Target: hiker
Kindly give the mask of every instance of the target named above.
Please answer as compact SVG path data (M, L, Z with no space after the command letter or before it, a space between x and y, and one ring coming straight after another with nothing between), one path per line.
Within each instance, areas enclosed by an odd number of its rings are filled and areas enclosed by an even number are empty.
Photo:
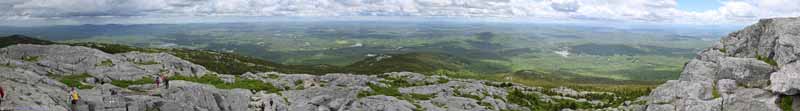
M166 90L167 89L169 88L169 79L170 78L166 77L166 75L162 75L162 78L164 82Z
M161 81L161 77L159 76L157 76L155 81L154 81L156 85L156 88L159 88Z
M70 102L74 105L75 104L77 104L77 103L80 98L80 97L76 89L76 88L73 87L70 93L71 95L70 97L72 101Z
M77 104L80 98L79 93L78 95L77 89L73 87L71 91L70 90L71 96L70 95L71 101L71 108L72 110L70 111L77 111Z
M0 105L2 105L2 103L5 98L5 94L4 90L2 86L0 86Z

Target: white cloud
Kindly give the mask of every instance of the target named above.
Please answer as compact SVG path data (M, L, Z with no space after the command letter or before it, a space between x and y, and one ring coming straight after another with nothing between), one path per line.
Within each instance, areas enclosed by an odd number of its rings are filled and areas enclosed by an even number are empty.
M2 0L0 4L0 20L49 19L68 19L92 17L148 17L171 16L195 16L199 17L208 16L454 16L477 17L515 17L560 20L599 20L667 23L727 24L732 23L751 23L760 18L773 17L796 16L800 15L800 1L792 0L723 0L723 6L717 9L703 12L690 12L676 9L679 4L674 0Z

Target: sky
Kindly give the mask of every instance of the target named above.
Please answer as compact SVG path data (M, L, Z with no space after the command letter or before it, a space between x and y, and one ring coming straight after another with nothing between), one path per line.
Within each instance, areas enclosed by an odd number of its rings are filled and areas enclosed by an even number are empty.
M0 25L59 25L82 24L123 23L183 23L187 21L201 22L216 21L236 22L246 18L271 17L304 17L319 18L364 17L441 17L464 18L489 18L495 20L511 19L525 21L587 21L617 23L691 24L707 25L750 24L762 18L785 17L800 16L800 0L0 0Z
M722 2L717 0L677 0L677 9L685 11L689 11L700 12L714 10L721 7L722 6Z

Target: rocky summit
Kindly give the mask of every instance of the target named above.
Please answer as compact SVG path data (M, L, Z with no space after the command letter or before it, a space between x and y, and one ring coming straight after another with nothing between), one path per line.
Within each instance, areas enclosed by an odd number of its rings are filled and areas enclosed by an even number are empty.
M642 98L648 102L643 110L652 111L759 111L800 110L800 99L798 93L800 89L800 63L797 62L800 51L800 18L776 18L774 19L762 19L757 23L739 31L729 34L711 47L704 50L686 64L678 80L671 80L658 87L647 97Z
M12 44L0 50L0 84L6 95L0 104L0 110L66 111L70 110L85 111L421 111L515 111L548 110L616 110L651 111L772 111L800 109L800 57L800 30L800 18L761 19L758 23L728 35L711 47L699 52L695 58L686 63L678 80L670 80L654 89L649 96L642 97L637 101L628 101L621 103L613 103L597 98L608 97L616 98L614 93L580 91L564 87L549 88L525 86L515 83L453 78L441 75L427 75L410 72L396 72L373 75L339 74L335 73L318 75L300 74L287 74L275 72L249 72L242 74L221 74L168 53L158 52L130 52L110 54L97 49L80 46L50 44ZM158 77L166 77L170 81L159 81ZM73 98L72 93L77 93L79 98Z
M594 106L605 106L608 102L581 98L587 95L614 95L610 93L578 91L564 87L554 88L529 87L507 82L495 82L480 80L450 78L445 76L432 76L409 72L398 72L373 75L333 74L316 75L300 74L287 74L272 72L247 73L234 75L217 73L200 66L166 53L154 53L134 52L111 54L95 49L80 46L17 44L0 49L0 83L7 95L0 105L0 110L77 111L374 111L378 110L391 111L412 111L416 110L435 111L456 111L513 110L518 111L541 110L545 104L567 101ZM157 83L155 78L162 74L170 78L170 82ZM75 104L71 103L71 95L73 88L80 96Z

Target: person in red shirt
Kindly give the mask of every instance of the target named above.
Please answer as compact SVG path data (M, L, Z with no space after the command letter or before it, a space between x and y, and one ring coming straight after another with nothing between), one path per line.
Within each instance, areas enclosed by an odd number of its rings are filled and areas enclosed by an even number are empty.
M159 88L161 81L162 83L161 79L162 81L161 76L156 76L156 80L154 81L156 85L156 88Z
M2 105L3 98L4 100L5 98L5 94L4 90L2 86L0 86L0 105Z

